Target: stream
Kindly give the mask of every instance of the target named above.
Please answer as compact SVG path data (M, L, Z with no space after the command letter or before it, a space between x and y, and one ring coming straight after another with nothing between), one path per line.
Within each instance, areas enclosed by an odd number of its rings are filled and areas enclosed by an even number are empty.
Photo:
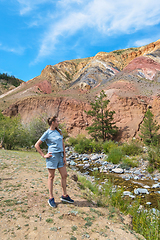
M89 180L94 181L94 175L95 171L98 178L100 186L105 182L109 180L113 183L115 189L121 187L123 187L124 192L123 193L124 196L128 196L132 199L139 198L140 204L146 206L150 206L150 208L157 209L160 211L160 173L152 174L148 173L146 169L147 167L147 161L141 159L139 167L124 169L120 168L120 164L113 164L105 160L106 156L105 154L81 154L75 153L73 149L68 147L66 150L66 159L69 167L79 172L83 175L87 177Z

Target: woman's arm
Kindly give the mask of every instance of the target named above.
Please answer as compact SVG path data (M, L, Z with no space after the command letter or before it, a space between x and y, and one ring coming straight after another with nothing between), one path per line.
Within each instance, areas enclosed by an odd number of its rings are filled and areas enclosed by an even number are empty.
M40 147L40 146L42 143L42 141L40 139L36 142L35 147L36 149L43 158L48 158L52 157L52 154L51 153L47 153L46 156L42 151Z
M62 138L63 144L63 151L64 155L63 159L65 166L67 164L66 159L65 147L63 139Z

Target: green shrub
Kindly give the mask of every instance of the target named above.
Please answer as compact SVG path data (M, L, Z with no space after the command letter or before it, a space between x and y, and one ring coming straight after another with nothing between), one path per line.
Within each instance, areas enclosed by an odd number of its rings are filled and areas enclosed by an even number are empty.
M112 150L110 151L108 156L107 161L112 162L114 164L116 164L120 162L123 156L123 154L120 148L117 147L117 148L110 149Z
M102 142L101 141L97 142L95 140L91 140L90 142L91 152L95 153L96 152L101 152L103 148L102 147Z
M129 144L127 143L122 146L122 150L125 155L129 155L130 157L130 155L134 156L139 154L142 153L142 147L139 145L140 144L135 141L133 141Z
M111 149L115 148L119 145L118 144L111 140L107 141L106 140L103 144L103 149L104 153L109 153Z
M153 146L155 147L150 148L148 152L148 158L150 165L150 167L157 168L155 169L160 169L160 150L159 146L155 146L157 147Z
M49 218L45 220L47 221L45 222L49 223L53 223L53 219L51 218Z
M97 142L94 140L88 139L83 135L78 135L77 138L71 137L68 139L68 143L73 146L75 147L75 151L79 153L95 152L99 152L102 151L102 141Z
M40 116L42 117L33 118L31 122L25 127L28 128L29 133L30 137L30 144L33 145L35 144L42 135L48 128L48 125L46 120L46 116L44 115ZM44 145L45 146L47 145L43 144L42 144L42 149Z
M113 141L110 140L103 143L103 141L95 141L95 139L88 139L83 135L78 135L76 138L72 137L71 136L68 140L68 142L71 146L75 146L75 151L77 151L79 153L94 152L92 153L104 151L104 153L108 153L112 148L115 148L119 145Z
M17 147L19 147L26 146L28 142L29 138L28 137L28 133L21 122L21 120L20 116L13 117L11 118L7 116L3 116L3 115L0 110L0 140L1 140L4 147L4 148L9 150L14 149Z
M120 166L121 166L121 168L136 167L138 167L139 163L138 162L135 158L131 158L125 157L122 159L122 162Z
M147 170L149 173L153 173L154 169L153 166L149 166L148 165Z
M152 240L156 240L160 239L160 230L159 226L160 222L160 215L158 212L158 210L155 214L150 210L146 211L146 209L139 211L138 206L138 205L136 206L132 205L132 206L129 210L129 215L130 213L132 217L132 221L133 229L134 230L139 233L145 237L145 239Z
M68 133L66 129L66 125L64 124L59 124L59 128L61 129L64 141L68 136Z
M73 137L71 137L68 139L68 143L72 146L76 146L74 145L78 144L78 139Z
M86 138L82 138L82 140L81 138L75 146L75 151L79 153L86 153L91 152L91 145L90 147L91 140Z

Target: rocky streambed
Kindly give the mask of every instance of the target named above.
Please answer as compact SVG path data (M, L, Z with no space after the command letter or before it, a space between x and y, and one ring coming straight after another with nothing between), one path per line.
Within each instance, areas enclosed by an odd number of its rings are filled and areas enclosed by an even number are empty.
M76 153L72 147L66 147L67 162L70 168L74 169L87 177L90 181L94 182L95 179L94 174L96 171L98 177L100 186L110 179L114 186L113 192L117 188L122 186L124 190L123 195L128 196L132 199L139 198L142 205L146 206L150 206L153 210L157 209L160 210L160 205L159 207L160 199L160 173L151 174L146 171L148 162L142 159L139 162L139 166L132 168L121 168L119 164L114 164L110 162L107 162L107 155L103 153L99 154L80 154Z

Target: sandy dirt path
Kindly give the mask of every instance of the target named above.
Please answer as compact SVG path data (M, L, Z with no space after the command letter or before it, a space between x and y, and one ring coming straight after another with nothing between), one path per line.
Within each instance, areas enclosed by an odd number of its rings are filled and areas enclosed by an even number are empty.
M46 240L48 239L57 240L61 239L66 240L79 240L83 239L100 240L106 239L111 240L127 240L146 239L141 236L130 229L128 225L130 220L125 216L121 214L114 208L109 206L105 208L99 207L91 201L86 201L84 192L79 187L78 182L74 181L72 176L76 174L73 170L68 168L68 176L67 187L69 195L75 200L74 204L64 204L60 202L61 192L61 185L60 176L57 170L54 185L54 192L57 205L56 209L51 208L48 204L47 173L45 166L45 160L40 157L37 153L9 151L0 150L0 206L0 239L3 240L13 239L20 240L28 239L35 240Z

